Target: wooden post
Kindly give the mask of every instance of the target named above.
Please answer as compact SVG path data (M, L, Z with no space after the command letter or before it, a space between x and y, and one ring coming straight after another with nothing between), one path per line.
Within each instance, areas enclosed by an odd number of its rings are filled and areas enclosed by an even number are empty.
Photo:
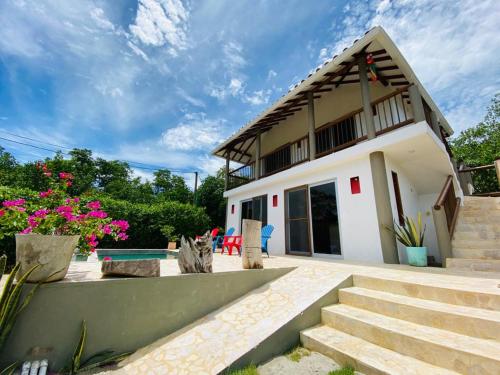
M195 179L194 190L193 201L193 205L197 205L196 204L197 199L196 199L198 183L198 171L195 171Z
M497 157L494 163L495 165L496 172L499 185L500 185L500 157Z
M437 117L437 115L435 111L432 111L431 114L431 124L430 124L433 130L439 139L441 139L441 136L439 127L439 123Z
M228 149L226 152L226 157L225 174L225 188L226 192L228 190L229 180L229 171L230 157L230 153Z
M254 174L255 176L255 180L257 180L260 178L261 166L261 138L260 129L256 136L256 142L255 169Z
M413 115L415 123L421 122L422 121L426 121L424 109L421 95L420 94L418 88L415 84L412 84L408 89L409 96L413 111Z
M442 208L438 210L433 206L432 210L435 229L439 251L443 267L446 267L446 260L453 257L452 252L452 246L447 221L445 210Z
M376 134L374 121L373 116L373 112L371 103L369 86L367 74L366 56L364 53L359 56L358 61L359 77L360 81L362 101L366 127L367 133L367 138L371 139L375 138Z
M243 269L262 269L263 267L262 251L261 246L261 228L262 222L255 220L243 219L242 226L243 245L242 254L242 261Z
M309 149L309 160L315 160L316 150L315 126L314 93L310 90L307 94L308 102L308 127Z

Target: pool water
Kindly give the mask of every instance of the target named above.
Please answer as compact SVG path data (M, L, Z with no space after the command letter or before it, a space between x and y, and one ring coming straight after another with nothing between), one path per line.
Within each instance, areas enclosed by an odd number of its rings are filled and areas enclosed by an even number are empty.
M123 254L103 255L98 255L98 260L101 261L106 257L111 257L113 261L114 260L130 260L151 259L167 259L167 254L143 254L137 253L125 254L121 253Z

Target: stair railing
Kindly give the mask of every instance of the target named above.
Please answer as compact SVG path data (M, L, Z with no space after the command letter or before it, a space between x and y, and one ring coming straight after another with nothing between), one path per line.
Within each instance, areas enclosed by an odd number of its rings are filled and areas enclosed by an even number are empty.
M438 245L441 256L442 263L446 265L446 259L452 257L452 250L451 239L452 239L458 215L461 199L455 195L455 191L453 183L453 177L449 174L433 208L433 215L437 238Z

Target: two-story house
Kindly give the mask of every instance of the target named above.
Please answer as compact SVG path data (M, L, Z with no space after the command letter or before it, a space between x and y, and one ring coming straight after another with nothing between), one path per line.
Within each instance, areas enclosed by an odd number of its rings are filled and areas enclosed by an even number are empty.
M447 182L454 190L452 195L462 196L446 140L452 133L452 129L399 50L382 28L376 26L345 50L311 74L258 116L217 147L212 154L226 159L227 227L235 227L240 232L242 219L253 218L275 227L269 246L270 253L322 256L352 260L392 263L406 263L403 247L397 245L393 233L386 228L406 215L415 217L421 211L427 226L425 245L438 262L441 258L432 208ZM234 162L242 166L236 169L229 169ZM448 216L448 226L453 218Z

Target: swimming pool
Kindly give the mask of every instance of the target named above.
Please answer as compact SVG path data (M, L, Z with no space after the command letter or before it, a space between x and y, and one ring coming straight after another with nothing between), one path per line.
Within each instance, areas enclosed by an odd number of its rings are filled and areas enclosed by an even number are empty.
M171 250L163 249L97 249L97 254L98 260L102 261L106 257L110 257L114 260L127 260L150 259L159 259L176 258L176 252Z

